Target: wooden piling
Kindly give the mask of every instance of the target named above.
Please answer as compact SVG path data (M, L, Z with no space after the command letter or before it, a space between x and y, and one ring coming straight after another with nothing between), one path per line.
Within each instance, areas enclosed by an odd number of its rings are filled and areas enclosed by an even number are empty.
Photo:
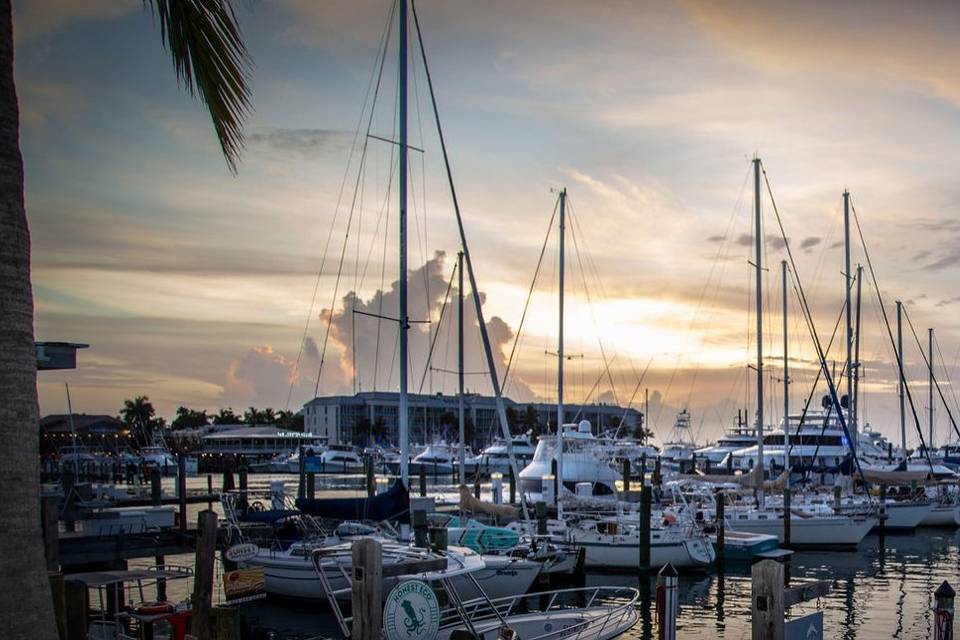
M425 511L417 509L413 511L412 525L414 530L414 543L416 547L425 548L429 546L428 534L427 515Z
M240 509L245 511L249 505L248 498L248 471L246 463L242 463L238 469L239 495L239 503Z
M150 473L151 493L151 504L154 506L160 506L162 503L162 486L161 473L159 468L153 468Z
M784 570L783 565L776 561L767 559L754 564L752 568L751 593L752 625L752 640L784 640L784 612L785 608L784 597Z
M305 479L304 472L305 468L304 455L304 448L301 444L298 451L298 491L297 496L299 500L305 497Z
M474 495L476 499L480 499L481 491L481 485L479 475L476 475L474 482Z
M207 474L207 496L213 496L213 483L211 474ZM207 509L212 511L213 504L212 499L207 501Z
M558 463L555 457L551 462L551 473L553 485L553 489L554 505L558 504L560 500L559 484L558 469Z
M535 506L535 513L537 524L537 534L541 536L547 535L547 514L546 503L543 501L538 501Z
M382 604L383 576L381 543L374 539L366 538L355 541L352 545L353 578L352 583L352 640L380 640L382 633Z
M306 472L306 497L309 499L315 499L316 495L316 474L313 472Z
M652 481L654 485L660 486L661 482L661 459L658 455L655 459L655 463Z
M783 546L789 547L791 543L791 491L789 487L785 487L783 491Z
M55 618L59 640L66 640L67 636L67 619L66 604L65 583L64 574L57 572L49 572L48 577L53 601Z
M419 491L421 497L427 497L427 478L426 474L427 472L423 464L420 465L419 482Z
M833 504L835 513L839 513L841 510L841 496L842 488L838 485L833 487Z
M651 532L650 528L652 495L652 489L649 485L641 488L640 501L639 526L638 536L639 556L638 567L640 571L649 571L651 560Z
M178 468L177 475L177 492L179 508L179 522L181 532L185 532L187 528L187 502L186 479L186 461L183 453L177 453L177 464Z
M364 460L365 464L366 484L367 496L372 497L376 494L375 471L375 467L373 457L367 456Z
M86 640L88 631L88 619L89 609L88 590L82 582L74 581L66 581L64 586L67 635L67 640Z
M725 497L722 491L718 490L715 495L716 509L715 523L716 531L716 561L718 572L723 573L725 568Z
M887 493L886 486L882 484L879 487L879 512L878 535L878 544L880 553L884 553L885 549L885 523L887 519L886 494Z
M194 586L192 598L192 612L191 633L199 638L211 638L211 617L210 612L212 601L218 521L218 517L216 513L210 510L204 510L198 514L198 524L194 576Z
M624 497L630 493L631 472L631 463L628 457L623 459L622 466L622 480Z
M45 496L41 498L42 529L47 570L53 572L59 571L59 498L55 496Z
M639 477L640 482L640 486L643 487L646 483L647 458L647 454L643 453L641 456L641 465Z

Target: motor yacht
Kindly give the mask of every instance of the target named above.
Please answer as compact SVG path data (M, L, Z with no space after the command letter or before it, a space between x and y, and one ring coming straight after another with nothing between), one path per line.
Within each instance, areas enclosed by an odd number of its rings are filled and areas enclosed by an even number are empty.
M584 420L577 424L563 424L563 488L572 493L577 492L577 484L590 483L591 495L596 497L615 498L617 494L616 482L620 477L619 472L613 467L611 453L604 443L593 435L590 421ZM520 471L520 487L532 501L541 500L551 492L553 487L544 487L544 479L553 477L557 460L557 437L544 435L540 437L532 461Z
M504 439L498 438L491 444L482 450L476 461L478 471L486 475L496 472L506 474L510 473L509 449L512 448L513 455L519 468L524 468L533 458L536 450L528 434L511 437L510 448Z

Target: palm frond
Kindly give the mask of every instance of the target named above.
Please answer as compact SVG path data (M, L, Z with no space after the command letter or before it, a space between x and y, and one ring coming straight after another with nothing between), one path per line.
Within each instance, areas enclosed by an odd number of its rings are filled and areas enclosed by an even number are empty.
M251 61L241 37L234 12L228 0L143 0L144 4L152 7L158 16L165 49L170 52L178 80L192 96L199 96L208 108L223 154L231 171L235 173L240 153L243 147L243 123L250 110L250 90L248 84Z

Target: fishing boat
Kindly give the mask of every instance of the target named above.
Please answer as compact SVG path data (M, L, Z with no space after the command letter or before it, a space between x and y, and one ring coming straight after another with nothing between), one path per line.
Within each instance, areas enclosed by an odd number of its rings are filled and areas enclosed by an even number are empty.
M755 428L748 426L738 411L736 423L712 444L695 450L696 460L705 460L714 465L719 465L727 459L728 454L741 449L748 448L756 444L757 435Z
M497 472L505 474L510 472L509 449L505 440L497 437L492 443L482 450L476 460L476 469L486 475ZM528 434L512 437L511 442L514 457L519 465L525 465L532 460L536 450Z
M669 440L663 444L660 455L661 463L666 470L675 471L683 471L692 466L697 445L693 441L690 435L690 414L685 408L677 416Z
M578 424L565 424L563 428L563 486L567 491L576 492L578 484L589 483L592 496L614 499L617 494L616 483L621 476L611 463L610 453L601 441L593 435L590 421L583 420ZM548 483L553 483L554 469L559 458L556 436L545 435L540 437L532 461L520 471L520 487L532 501L542 500L552 491L552 487L544 485L544 477Z

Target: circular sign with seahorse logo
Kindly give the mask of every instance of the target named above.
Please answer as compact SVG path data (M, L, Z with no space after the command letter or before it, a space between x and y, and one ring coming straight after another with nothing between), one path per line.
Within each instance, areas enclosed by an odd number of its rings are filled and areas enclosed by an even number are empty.
M389 594L384 605L383 614L383 627L386 640L434 640L438 633L440 618L439 602L434 592L425 582L418 580L406 580L396 585Z

